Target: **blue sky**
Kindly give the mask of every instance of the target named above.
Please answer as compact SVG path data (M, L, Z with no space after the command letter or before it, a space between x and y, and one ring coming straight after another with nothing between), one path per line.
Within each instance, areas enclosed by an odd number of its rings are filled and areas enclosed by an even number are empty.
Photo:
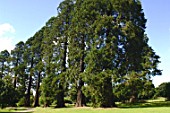
M148 34L149 40L149 44L161 58L161 64L159 64L159 68L163 70L162 75L163 76L157 76L153 78L153 81L156 86L160 84L162 82L170 82L170 44L170 12L169 14L170 9L169 4L170 4L170 0L141 0L142 2L143 7L145 15L148 21L147 22L147 26L146 33Z
M2 30L0 33L0 41L8 42L9 42L14 45L18 42L22 40L25 41L41 28L50 17L58 15L57 14L57 8L58 4L63 0L0 0L0 29L7 27L5 28L9 30L3 31L3 34L5 38L2 38ZM8 44L3 43L4 46L0 45L1 47L0 49L8 46ZM11 30L13 29L16 31L11 33ZM9 44L10 48L12 48L11 44L10 46ZM12 28L8 28L11 26ZM11 38L12 35L12 40ZM10 37L9 35L10 33Z
M11 50L14 46L14 45L20 41L25 41L32 36L43 26L44 26L47 21L50 17L58 15L57 14L57 7L62 0L0 0L0 43L1 41L0 47L0 51L6 49ZM154 77L153 80L154 84L157 86L161 83L170 81L169 71L170 65L170 54L169 56L170 50L170 12L169 14L170 9L169 4L170 4L170 0L141 0L146 18L148 19L146 33L148 34L150 41L149 39L149 44L161 58L161 63L158 67L163 70L163 75Z

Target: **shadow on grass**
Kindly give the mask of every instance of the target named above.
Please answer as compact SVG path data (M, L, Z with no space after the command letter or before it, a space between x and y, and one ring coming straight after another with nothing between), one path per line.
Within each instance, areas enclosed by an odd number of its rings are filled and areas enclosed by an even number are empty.
M124 104L118 104L118 108L141 108L154 107L170 107L170 101L163 101L165 102L159 101L161 102L158 101L156 102L144 102L140 103L128 104L130 103Z

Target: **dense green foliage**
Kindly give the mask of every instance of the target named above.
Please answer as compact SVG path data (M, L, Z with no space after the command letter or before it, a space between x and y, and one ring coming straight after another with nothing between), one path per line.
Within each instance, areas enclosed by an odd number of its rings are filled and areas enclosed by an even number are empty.
M165 83L167 82L161 84L156 88L156 92L155 96L158 97L165 97L169 102L170 98L170 82Z
M16 90L14 88L11 83L12 83L11 79L12 80L10 76L5 76L3 80L1 78L0 81L0 107L3 108L7 106L17 106L15 104L18 100L18 94Z
M146 99L151 98L154 94L154 86L151 79L152 76L160 75L161 71L157 67L160 62L159 57L148 44L148 38L145 32L145 28L146 20L143 13L141 3L139 0L65 0L58 6L58 15L49 19L45 26L40 29L34 36L28 39L25 43L20 41L10 53L6 50L1 52L0 57L0 79L4 85L5 83L5 77L10 77L14 81L9 81L12 85L8 88L4 89L1 84L2 95L6 89L9 95L18 92L17 98L20 105L27 106L33 106L35 107L40 105L39 98L41 99L41 103L46 107L55 104L55 107L65 107L65 98L69 99L74 102L77 107L86 106L86 103L92 103L92 107L115 107L115 100L126 102L135 102L141 99ZM32 103L32 88L35 93L34 100ZM1 101L3 101L1 96Z

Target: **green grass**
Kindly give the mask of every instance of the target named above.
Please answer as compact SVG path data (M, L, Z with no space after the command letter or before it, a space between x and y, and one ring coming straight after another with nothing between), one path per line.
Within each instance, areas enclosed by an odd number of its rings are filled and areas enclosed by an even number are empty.
M170 101L165 101L165 99L163 98L159 98L157 99L151 100L147 100L144 102L132 104L123 104L119 103L118 106L118 108L93 108L89 107L79 108L73 108L75 107L69 108L71 107L67 108L62 108L58 109L50 108L36 108L34 113L170 113Z
M145 102L136 103L132 104L126 104L128 103L124 104L118 104L118 107L121 108L152 108L157 107L155 108L162 107L170 107L170 101L163 101L153 100L149 100Z
M52 107L48 108L44 108L40 107L35 108L33 113L170 113L170 101L165 101L165 99L163 98L159 98L155 100L147 100L144 102L132 104L124 104L118 103L118 108L95 108L89 107L77 108L69 106L66 108L58 108L56 109ZM16 109L7 108L5 109L0 109L0 113L6 113L17 112L18 110L22 110L27 108L17 108L17 111L16 110ZM26 113L30 113L32 112L28 112Z
M44 108L36 108L34 113L170 113L170 107L159 107L157 108L109 108L105 109L101 108L64 108L60 109Z
M170 107L162 107L146 108L105 108L107 109L99 108L63 108L59 109L49 108L42 108L38 107L40 108L35 108L35 111L32 113L170 113ZM5 112L1 111L3 112L0 111L0 113L11 113L8 111L3 111Z

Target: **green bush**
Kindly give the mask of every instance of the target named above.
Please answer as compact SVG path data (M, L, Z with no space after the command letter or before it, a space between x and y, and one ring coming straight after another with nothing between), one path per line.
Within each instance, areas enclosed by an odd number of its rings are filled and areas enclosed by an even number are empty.
M25 97L24 97L22 98L21 98L17 104L18 107L21 107L25 106Z

